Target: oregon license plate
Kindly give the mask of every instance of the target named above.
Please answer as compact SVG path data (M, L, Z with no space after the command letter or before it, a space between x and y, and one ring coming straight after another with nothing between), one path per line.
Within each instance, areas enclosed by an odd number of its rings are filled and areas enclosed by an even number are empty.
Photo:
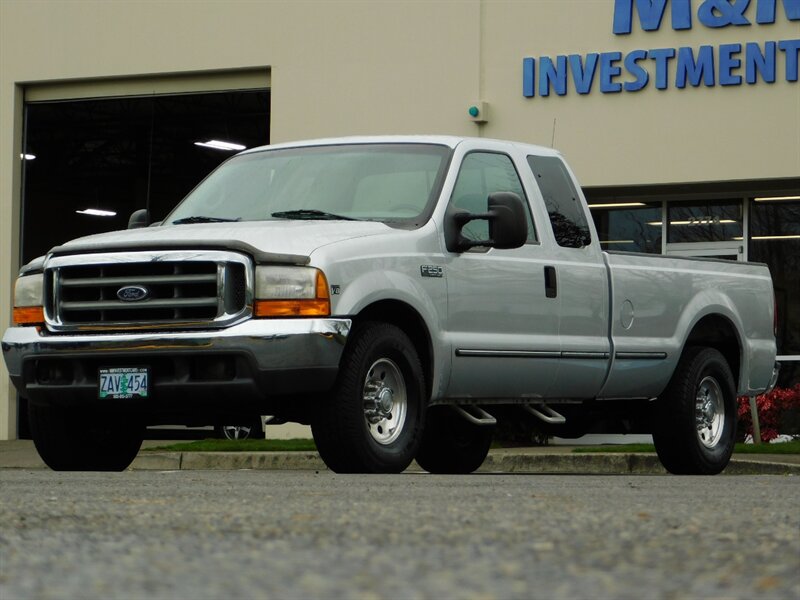
M98 380L99 384L98 391L99 398L104 399L148 398L149 388L149 373L147 367L110 367L108 368L100 368Z

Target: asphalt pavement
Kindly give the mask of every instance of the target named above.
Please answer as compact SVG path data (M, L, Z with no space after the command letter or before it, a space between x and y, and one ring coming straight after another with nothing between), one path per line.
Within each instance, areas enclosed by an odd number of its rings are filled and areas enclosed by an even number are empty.
M792 599L800 597L800 477L782 476L701 477L487 474L449 476L409 473L391 476L338 475L327 471L129 471L121 473L58 473L40 469L1 469L0 478L0 599L118 599L132 600L250 598L346 600L410 599L496 600L561 599Z
M540 446L536 447L492 449L479 472L504 473L638 474L666 474L655 454L615 453L573 453L573 446ZM327 470L317 452L164 452L149 449L170 444L166 441L146 441L130 470L237 470L242 469L265 470ZM800 455L764 454L760 455L740 454L734 456L724 473L729 475L748 474L800 475ZM0 468L37 469L46 467L39 457L31 440L0 441ZM422 470L414 462L409 470L414 472Z

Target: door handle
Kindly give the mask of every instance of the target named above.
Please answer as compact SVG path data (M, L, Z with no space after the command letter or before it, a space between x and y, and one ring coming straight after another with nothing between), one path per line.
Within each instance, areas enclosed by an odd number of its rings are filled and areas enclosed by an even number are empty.
M554 266L544 266L545 289L547 298L553 298L557 297L557 274Z

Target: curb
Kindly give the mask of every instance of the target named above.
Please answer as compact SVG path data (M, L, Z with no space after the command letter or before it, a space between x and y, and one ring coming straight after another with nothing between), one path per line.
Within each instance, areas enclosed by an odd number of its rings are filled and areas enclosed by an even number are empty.
M502 452L497 454L490 453L477 473L579 474L614 475L618 474L661 475L667 474L656 456L651 454L623 454L617 453L599 454L539 454ZM130 467L131 470L281 470L306 470L325 471L327 467L316 452L260 452L256 453L238 452L144 452L139 454ZM736 458L731 460L723 474L730 475L777 475L800 474L800 465L796 464ZM416 463L412 463L408 472L423 472Z

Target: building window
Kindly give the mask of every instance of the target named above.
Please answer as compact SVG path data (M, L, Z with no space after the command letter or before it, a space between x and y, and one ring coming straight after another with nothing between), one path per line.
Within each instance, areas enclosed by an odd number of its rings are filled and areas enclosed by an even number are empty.
M669 203L667 211L668 215L667 238L668 243L690 243L731 241L742 240L743 233L742 200L718 200L720 201L684 202L675 202ZM660 218L653 226L661 226Z
M602 249L612 251L624 251L660 254L662 249L661 228L650 224L661 220L661 202L650 203L631 201L618 202L610 201L606 203L589 204Z
M751 203L750 214L749 260L766 263L770 269L773 280L777 305L778 321L777 341L779 355L800 355L800 281L800 218L800 200L773 200L766 198L757 198ZM800 362L785 362L782 367L780 385L791 385L800 381Z

